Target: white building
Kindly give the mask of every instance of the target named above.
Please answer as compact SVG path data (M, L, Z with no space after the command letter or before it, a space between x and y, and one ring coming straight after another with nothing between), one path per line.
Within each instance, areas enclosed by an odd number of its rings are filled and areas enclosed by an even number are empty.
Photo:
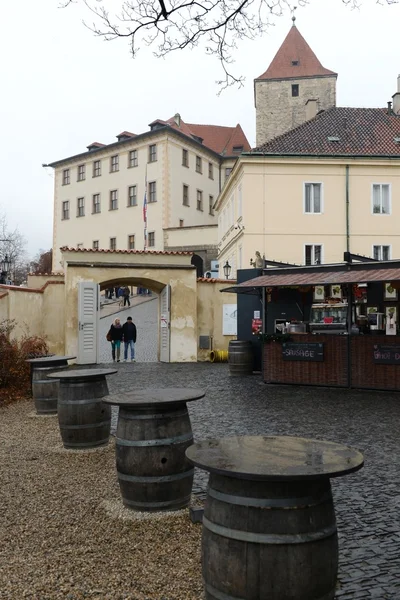
M60 270L61 260L60 247L71 247L101 249L134 249L141 250L145 248L143 203L146 189L147 205L147 250L192 250L199 256L193 258L199 272L210 268L210 261L217 256L217 221L213 209L214 203L239 153L251 149L240 125L233 127L186 124L178 114L167 121L157 120L150 123L150 131L137 135L126 131L118 135L116 142L106 145L95 142L89 145L86 152L51 163L55 173L53 256L53 270Z

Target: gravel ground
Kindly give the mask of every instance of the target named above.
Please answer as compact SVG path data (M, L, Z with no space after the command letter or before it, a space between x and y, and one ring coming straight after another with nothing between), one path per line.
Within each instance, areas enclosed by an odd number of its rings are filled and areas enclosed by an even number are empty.
M139 518L121 505L114 463L114 440L107 448L89 452L64 451L61 446L56 418L33 418L32 402L24 402L0 410L0 480L2 484L2 517L0 524L0 598L45 600L93 598L97 600L201 600L200 527L190 523L185 510L163 517ZM340 543L339 578L336 599L341 600L400 600L400 558L399 481L400 449L398 427L400 408L400 394L389 393L264 385L257 376L242 379L229 377L228 365L143 363L127 364L119 363L118 374L108 378L111 394L134 388L189 386L206 388L207 397L189 405L195 440L230 435L295 435L335 441L355 446L365 453L365 467L358 473L332 480ZM204 498L207 476L196 468L194 492L197 498Z

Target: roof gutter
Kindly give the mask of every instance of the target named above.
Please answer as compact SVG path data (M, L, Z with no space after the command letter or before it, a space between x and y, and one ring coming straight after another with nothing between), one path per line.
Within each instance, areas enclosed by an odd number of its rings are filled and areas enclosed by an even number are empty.
M354 158L372 159L376 158L385 159L400 159L400 155L381 155L345 154L332 154L310 153L269 153L259 152L253 151L255 152L243 152L241 156L252 157L262 157L266 158L269 157L273 158L290 157L294 157L329 158L345 158L349 159Z

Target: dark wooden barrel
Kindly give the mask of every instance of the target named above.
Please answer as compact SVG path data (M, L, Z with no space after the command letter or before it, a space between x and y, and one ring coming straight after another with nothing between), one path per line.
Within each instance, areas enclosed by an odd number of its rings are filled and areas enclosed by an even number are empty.
M265 600L330 600L334 599L338 565L338 543L334 510L329 478L303 482L275 482L247 481L211 474L203 521L202 552L203 575L207 600Z
M102 402L102 397L107 396L109 392L106 379L88 379L76 377L76 380L59 380L58 415L59 425L64 447L72 449L82 449L100 446L107 444L109 440L111 421L111 407Z
M229 343L228 358L230 374L234 376L242 376L251 375L253 371L253 358L251 342L240 340L231 340Z
M186 458L185 453L186 448L193 444L192 430L187 408L185 404L164 406L159 409L149 408L120 408L118 422L116 444L116 466L122 499L125 506L141 511L157 511L176 510L188 506L191 497L194 469Z
M34 401L36 411L38 415L53 414L57 414L58 390L59 384L59 380L55 379L47 379L48 374L68 368L68 363L66 362L65 366L41 367L35 367L32 371L32 394Z

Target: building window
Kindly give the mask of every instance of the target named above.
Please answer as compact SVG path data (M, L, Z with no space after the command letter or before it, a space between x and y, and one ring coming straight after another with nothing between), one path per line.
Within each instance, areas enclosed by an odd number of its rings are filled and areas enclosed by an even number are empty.
M310 214L317 214L322 213L322 183L304 183L304 209L305 213Z
M213 208L214 202L214 198L211 194L209 197L209 214L213 216L214 216L214 212Z
M202 158L200 156L196 156L196 172L201 173L202 173Z
M238 218L242 217L242 186L241 183L238 187Z
M184 227L184 221L183 219L179 219L179 227Z
M189 160L188 151L185 149L183 149L182 152L182 165L186 167L189 167Z
M134 250L135 248L135 235L128 235L128 249L130 250Z
M150 247L154 247L155 245L155 232L149 232L148 235L148 246Z
M137 186L135 185L131 186L129 186L128 191L128 206L137 206Z
M238 249L238 269L241 269L242 267L242 246L239 246Z
M244 148L242 144L241 146L233 146L233 153L236 154L240 154L242 153Z
M112 190L110 193L110 210L114 210L118 209L118 190Z
M155 202L157 201L156 186L156 182L149 182L149 203Z
M148 162L153 162L157 161L157 148L156 144L153 144L149 146L149 157Z
M374 214L390 214L390 184L373 184L372 189L372 198L373 210L372 208Z
M92 198L92 213L95 214L100 213L101 211L100 198L100 194L94 194Z
M292 96L293 97L298 97L299 95L299 85L297 84L292 84L291 88Z
M208 168L208 175L209 179L213 180L214 178L214 171L213 164L210 162L209 161Z
M99 240L94 240L92 244L92 248L95 250L98 250L99 248Z
M322 264L322 245L305 245L305 265L309 266L310 265L317 265Z
M85 202L84 197L81 197L77 199L77 217L81 217L85 216Z
M69 201L63 201L62 204L62 220L68 220L70 217L70 205Z
M299 64L299 60L293 60L291 61L292 65L293 66L298 66Z
M203 209L203 193L201 190L197 190L197 210L202 211Z
M116 237L111 237L110 240L110 250L116 250Z
M374 260L390 260L391 258L391 249L390 245L374 245L373 248L373 256Z
M63 170L62 179L62 185L66 185L70 184L70 169L65 169Z
M228 179L232 171L232 168L225 168L225 182Z
M185 206L189 206L189 186L187 185L183 185L183 205Z
M99 177L101 174L101 161L99 160L97 160L93 162L93 177Z
M77 181L81 181L85 180L85 165L83 164L84 165L79 165L77 169Z
M110 172L115 172L119 171L119 155L115 155L110 157Z
M129 168L138 166L138 154L137 150L133 150L129 152L128 165Z

